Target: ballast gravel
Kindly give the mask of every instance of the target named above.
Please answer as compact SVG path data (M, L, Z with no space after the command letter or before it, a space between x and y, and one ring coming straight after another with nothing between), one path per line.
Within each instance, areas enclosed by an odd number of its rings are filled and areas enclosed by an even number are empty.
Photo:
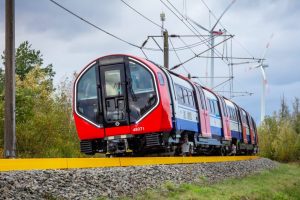
M156 188L167 182L172 182L176 184L196 182L201 184L204 178L206 182L213 183L229 177L243 177L263 170L275 168L278 163L265 158L254 159L254 160L230 162L214 163L189 164L171 165L162 165L138 167L126 167L104 168L64 170L17 171L0 173L0 199L96 199L102 197L112 199L122 196L132 196L149 188Z

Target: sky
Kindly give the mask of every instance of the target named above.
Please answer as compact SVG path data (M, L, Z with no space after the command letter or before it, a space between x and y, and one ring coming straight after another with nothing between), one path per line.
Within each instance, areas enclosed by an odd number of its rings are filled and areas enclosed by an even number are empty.
M233 39L216 47L218 54L225 57L231 55L231 48L233 57L250 57L261 58L268 42L271 41L266 56L265 64L269 66L266 70L268 84L266 102L266 114L270 115L280 107L280 99L284 96L290 107L295 97L300 97L300 69L299 64L300 42L299 38L300 34L300 1L294 0L236 0L217 25L215 30L226 29L226 33L234 35ZM122 53L145 57L141 50L118 40L100 31L69 14L48 0L15 0L15 32L16 47L22 42L27 40L32 44L32 48L42 51L45 66L52 63L56 72L55 83L59 84L64 78L72 76L73 72L78 72L87 64L95 58L109 54ZM120 0L56 0L57 2L101 28L125 40L140 46L146 39L148 35L161 35L161 29L143 18L128 7ZM262 75L259 69L248 70L255 65L254 63L233 66L233 90L237 92L247 92L254 93L250 96L237 96L232 99L250 112L258 122L260 118L260 103L262 84ZM168 0L180 13L187 16L208 29L215 24L216 20L231 2L231 0ZM123 0L157 24L161 24L160 17L161 12L165 13L166 19L164 26L170 34L185 35L193 35L194 33L184 25L183 21L187 23L182 17L177 18L160 0ZM206 58L196 58L174 71L186 75L189 71L193 76L204 77L210 75L210 61ZM191 49L177 51L180 62L173 50L170 54L170 63L171 67L194 56L194 53L199 53L207 49L207 43ZM5 1L0 0L0 52L3 52L5 45L5 17L4 13ZM229 76L228 60L215 59L215 77ZM185 46L182 40L187 44L194 44L200 41L199 37L187 38L170 38L175 48ZM147 57L157 63L163 64L163 52L145 50ZM228 83L215 88L216 91L228 91L230 87ZM153 40L149 40L145 47L158 48ZM209 79L200 78L200 83L205 86L209 86ZM215 78L215 85L219 85L227 79ZM215 39L215 43L221 42L225 37L219 37ZM208 33L197 28L197 32L204 35ZM157 38L157 42L162 45L162 38ZM233 63L244 62L244 60L233 60ZM170 6L167 0L161 0ZM209 56L205 52L202 56ZM208 6L211 12L207 8L204 3ZM1 62L0 67L4 68ZM230 94L222 93L226 96Z

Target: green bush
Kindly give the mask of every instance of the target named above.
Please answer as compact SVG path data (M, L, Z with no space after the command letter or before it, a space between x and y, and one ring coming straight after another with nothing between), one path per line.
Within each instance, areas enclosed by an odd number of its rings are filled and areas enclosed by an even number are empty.
M294 107L294 113L291 115L289 114L287 104L286 106L283 99L280 111L278 117L275 113L272 117L267 117L259 128L258 130L259 140L260 155L272 159L285 162L300 160L300 135L299 131L300 117L298 110L298 106ZM298 101L297 97L295 102Z

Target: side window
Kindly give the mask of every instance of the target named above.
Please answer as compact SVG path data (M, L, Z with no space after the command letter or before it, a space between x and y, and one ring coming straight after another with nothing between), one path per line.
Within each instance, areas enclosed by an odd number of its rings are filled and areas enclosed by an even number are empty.
M200 96L201 106L202 109L205 109L205 99L203 94L201 90L199 89Z
M190 104L188 94L188 92L185 88L183 91L185 104L189 105Z
M189 94L189 101L191 106L193 107L196 105L194 103L193 94L191 90L188 94Z
M185 103L184 92L184 91L180 86L180 91L181 95L180 93L181 97L182 101L181 101L183 105Z
M218 103L217 101L214 101L215 113L217 116L220 116L220 112L219 108Z
M238 120L236 113L236 109L232 109L232 111L234 118L235 121L239 121Z
M87 70L83 75L82 75L77 83L76 109L78 113L89 120L95 123L98 123L98 119L97 115L98 111L98 103L97 92L96 71L96 65Z
M230 110L229 109L230 114L230 118L235 121L237 120L235 120L234 109L233 108L229 108Z
M215 112L213 100L210 100L209 98L210 110L212 114L215 114Z
M180 86L176 84L175 85L176 92L177 98L179 103L182 104L184 103L184 99L182 90Z
M154 86L154 79L150 71L146 68L138 63L137 63L130 61L129 64L130 77L131 79L130 83L128 86L129 109L130 111L130 120L131 122L135 122L145 115L144 114L151 110L154 107L158 100Z
M157 74L160 85L164 85L164 79L163 75L159 72Z

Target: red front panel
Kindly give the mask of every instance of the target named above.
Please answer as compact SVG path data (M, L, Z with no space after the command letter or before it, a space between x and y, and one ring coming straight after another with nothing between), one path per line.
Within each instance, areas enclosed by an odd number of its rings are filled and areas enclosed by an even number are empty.
M166 132L171 131L172 127L172 120L171 105L170 107L171 102L168 89L168 83L166 78L163 72L156 66L146 60L135 57L130 57L146 65L154 73L159 99L158 105L143 118L138 123L134 124L126 125L117 127L103 128L102 125L98 127L79 116L74 111L74 117L78 135L81 140L96 139L100 139L105 137L112 136L128 134L139 134L157 132ZM157 73L163 76L164 84L162 84L158 81L158 77ZM76 95L74 90L74 96ZM75 107L72 108L75 110ZM88 65L86 68L90 66Z
M73 113L75 122L78 135L78 136L80 140L84 140L100 138L104 138L104 128L100 128L88 122L80 117L75 113Z

